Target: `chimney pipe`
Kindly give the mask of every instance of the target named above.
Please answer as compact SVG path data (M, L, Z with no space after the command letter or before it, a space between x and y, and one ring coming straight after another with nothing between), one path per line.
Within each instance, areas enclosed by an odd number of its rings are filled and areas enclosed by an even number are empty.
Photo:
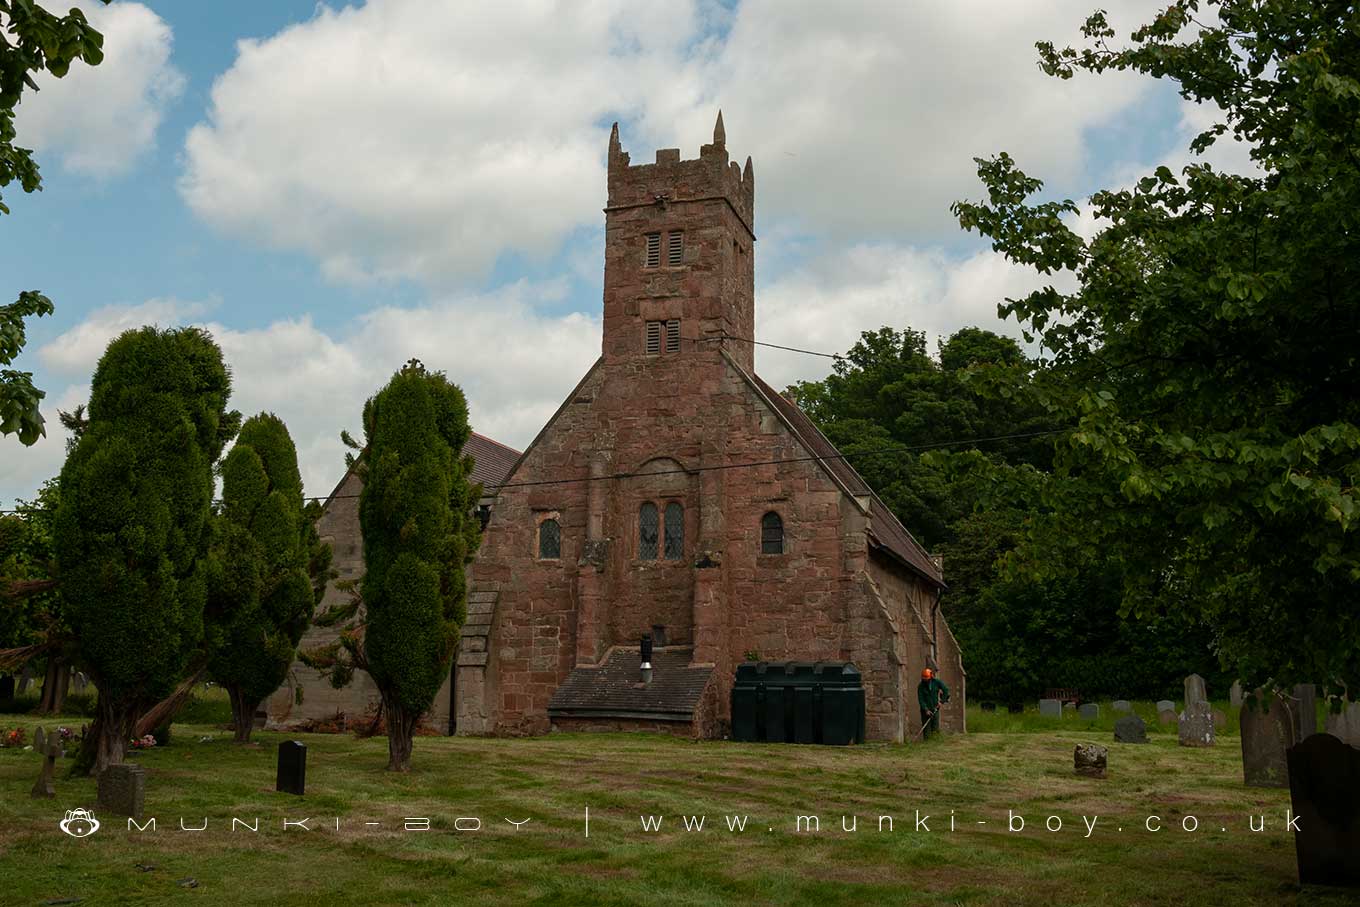
M640 643L641 665L641 679L642 683L646 684L651 682L653 672L652 663L653 641L650 634L646 634L641 637Z

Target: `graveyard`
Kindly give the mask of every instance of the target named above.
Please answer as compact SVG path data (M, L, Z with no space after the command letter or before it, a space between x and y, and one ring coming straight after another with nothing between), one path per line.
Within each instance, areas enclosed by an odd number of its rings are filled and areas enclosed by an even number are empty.
M1155 702L1129 704L1146 723L1147 744L1116 743L1113 728L1123 714L1100 702L1099 717L1043 717L1032 703L1021 714L968 707L969 732L914 745L800 746L684 740L655 734L556 734L535 738L418 737L410 774L385 772L385 738L257 731L253 745L236 745L210 703L196 703L166 745L133 751L127 760L144 773L144 801L137 825L101 807L93 778L68 778L58 757L54 799L29 796L43 759L19 747L0 748L0 874L4 903L163 903L192 894L218 903L282 903L675 904L1071 904L1348 903L1345 890L1298 886L1293 834L1285 829L1289 790L1244 786L1236 709L1228 701L1211 704L1226 717L1212 747L1179 746L1177 726L1158 723ZM275 790L279 748L291 739L306 745L305 793ZM1103 778L1074 773L1073 750L1080 743L1109 749ZM84 839L60 833L63 814L88 808L101 827ZM49 738L72 720L4 714L4 728L41 726Z

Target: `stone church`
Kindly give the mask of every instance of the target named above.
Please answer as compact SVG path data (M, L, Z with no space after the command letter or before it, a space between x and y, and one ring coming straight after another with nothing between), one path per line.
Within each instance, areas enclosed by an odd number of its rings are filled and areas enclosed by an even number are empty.
M867 739L902 742L920 727L914 692L923 666L936 665L957 703L941 715L946 730L964 731L965 678L959 648L940 611L941 569L799 408L754 373L754 171L729 160L721 114L712 141L687 161L676 148L659 150L653 163L632 165L615 126L609 140L601 355L514 465L496 495L476 562L452 693L459 734L539 734L554 729L649 729L720 737L728 723L734 670L743 660L851 661L864 677ZM639 639L650 632L656 644L651 682L639 682Z

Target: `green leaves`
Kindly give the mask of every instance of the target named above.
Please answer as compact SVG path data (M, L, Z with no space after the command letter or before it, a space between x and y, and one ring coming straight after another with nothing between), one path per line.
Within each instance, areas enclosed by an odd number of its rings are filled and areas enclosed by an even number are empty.
M1223 664L1250 685L1266 679L1360 688L1360 629L1351 617L1360 562L1354 489L1360 472L1360 342L1360 136L1360 35L1350 3L1179 0L1118 47L1099 13L1083 27L1086 46L1060 50L1041 44L1040 65L1058 77L1127 69L1174 82L1184 98L1221 107L1223 119L1190 143L1198 152L1225 134L1248 144L1260 172L1230 175L1197 162L1178 175L1161 166L1126 189L1097 192L1090 200L1102 231L1082 247L1055 218L1070 212L1063 204L1030 201L1042 184L1020 172L1005 154L978 164L989 202L955 206L962 228L980 230L1008 257L1046 273L1073 266L1081 287L1069 296L1046 290L1003 304L1050 353L1037 377L1035 394L1079 427L1057 449L1057 477L1044 494L1053 515L1033 522L1013 562L1016 576L1047 572L1058 559L1110 555L1122 564L1125 608L1151 619L1174 610L1210 623Z

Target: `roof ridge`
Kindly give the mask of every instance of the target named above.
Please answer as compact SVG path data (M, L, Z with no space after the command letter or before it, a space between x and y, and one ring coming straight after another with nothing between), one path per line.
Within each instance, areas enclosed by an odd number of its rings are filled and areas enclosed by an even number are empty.
M470 435L502 448L518 457L522 452L472 429Z

